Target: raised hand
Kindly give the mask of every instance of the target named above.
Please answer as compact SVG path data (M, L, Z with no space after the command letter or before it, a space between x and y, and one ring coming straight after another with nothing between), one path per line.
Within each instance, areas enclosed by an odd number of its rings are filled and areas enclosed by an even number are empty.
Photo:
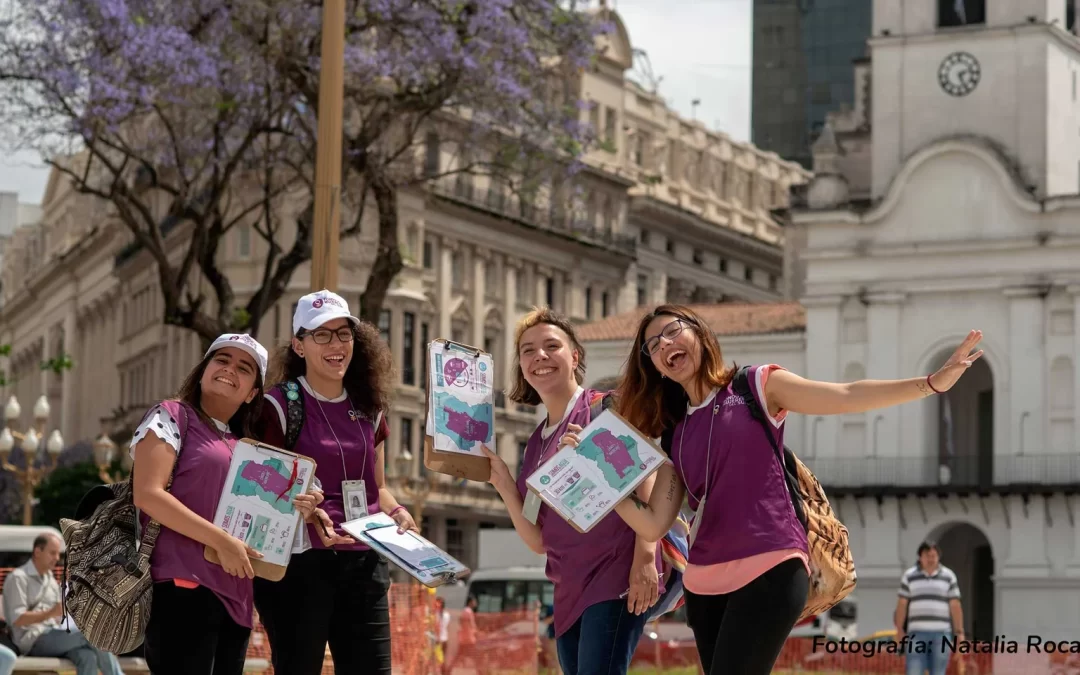
M972 351L982 339L982 330L972 330L941 368L928 378L928 382L936 392L944 392L952 388L969 367L984 354L982 349L972 354Z

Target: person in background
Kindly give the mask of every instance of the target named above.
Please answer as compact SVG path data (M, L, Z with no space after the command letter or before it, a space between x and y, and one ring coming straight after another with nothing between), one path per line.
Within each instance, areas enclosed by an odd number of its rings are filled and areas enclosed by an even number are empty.
M450 613L445 606L445 600L439 596L434 599L436 642L439 649L440 662L445 664L446 660L449 637L449 627L451 619Z
M816 415L859 413L917 400L949 390L983 352L971 353L981 339L981 331L972 330L938 372L904 380L865 380L849 383L810 381L773 364L753 366L748 371L750 395L767 420L767 430L752 416L745 399L731 387L737 368L726 366L715 333L700 316L684 305L662 305L642 317L617 395L623 417L648 437L671 436L671 460L657 471L655 488L647 501L632 496L616 506L616 511L641 537L659 541L677 517L685 494L695 514L690 534L691 546L683 579L687 615L705 675L768 675L806 602L809 588L809 553L806 533L796 515L781 465L771 443L783 447L784 420L789 412ZM562 442L575 446L577 436L570 434Z
M945 675L949 663L950 651L943 641L950 636L957 643L964 640L963 614L957 577L953 570L940 564L940 551L935 542L923 542L917 550L918 562L902 574L894 618L898 643L908 634L911 644L906 647L906 675L924 675L924 670L931 675Z
M310 675L321 671L328 643L336 673L391 673L391 637L389 607L390 573L386 559L338 529L341 522L381 512L393 519L401 530L419 531L413 519L386 486L384 441L390 433L385 414L389 409L394 381L390 351L374 326L353 316L345 299L326 289L300 297L293 316L293 339L276 354L274 374L263 406L260 441L313 458L324 500L298 534L285 576L278 582L255 579L255 605L270 642L272 663L277 675ZM294 445L289 447L289 429L297 430Z
M22 654L29 656L66 658L74 664L78 675L123 675L116 656L92 647L80 632L69 632L62 627L63 615L60 588L52 572L60 560L62 541L53 533L42 533L33 541L31 559L8 575L3 586L3 603L4 615L10 626L14 642ZM10 673L15 663L15 655L5 648L11 656L10 668L5 672ZM4 661L0 660L0 673L4 672Z
M451 675L454 666L468 661L477 671L481 675L485 675L488 671L488 665L478 650L478 632L475 613L478 602L474 595L469 595L465 607L460 614L456 653L452 660L447 659L444 675Z
M595 673L626 673L652 607L664 591L659 577L662 561L657 543L643 540L621 519L610 514L586 534L581 534L528 491L526 479L558 451L560 438L567 429L579 429L590 423L593 399L608 393L581 387L585 374L585 352L569 319L546 308L535 309L520 320L516 330L516 383L508 398L518 403L546 406L547 418L537 426L529 440L515 479L503 459L483 448L491 463L491 484L496 488L507 508L516 531L531 551L547 556L546 575L554 584L554 629L559 662L566 675L591 675ZM655 477L649 476L636 491L642 499L648 499Z
M212 522L225 485L234 448L241 437L250 437L259 418L268 352L249 335L227 333L214 340L201 361L188 375L175 397L150 408L129 442L133 459L133 494L143 528L152 518L162 525L150 562L154 584L150 618L145 635L145 658L153 675L239 675L244 672L248 641L253 625L252 559L262 556ZM308 518L318 498L312 495L300 495L292 503ZM211 563L203 556L206 546L216 551L220 564Z

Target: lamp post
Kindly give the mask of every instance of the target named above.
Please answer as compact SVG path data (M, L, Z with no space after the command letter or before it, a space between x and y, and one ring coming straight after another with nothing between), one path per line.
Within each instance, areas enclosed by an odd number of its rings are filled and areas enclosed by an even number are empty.
M413 454L406 449L397 456L397 471L399 478L401 494L413 507L413 518L418 527L422 527L423 510L434 486L433 478L429 475L424 479L414 480L411 475L413 463Z
M24 433L12 430L21 413L21 407L14 395L10 398L4 410L4 414L7 424L0 434L0 467L14 475L22 491L23 505L23 525L32 524L33 491L55 467L60 454L64 448L64 442L59 430L53 430L44 445L47 462L41 466L36 465L39 458L46 424L50 411L50 407L46 398L43 394L36 402L33 409L34 425ZM25 468L16 467L9 462L9 457L17 442L25 457Z
M113 483L117 480L110 471L117 447L108 435L103 432L99 438L94 441L93 446L93 451L94 459L98 469L100 478L104 483L109 484Z

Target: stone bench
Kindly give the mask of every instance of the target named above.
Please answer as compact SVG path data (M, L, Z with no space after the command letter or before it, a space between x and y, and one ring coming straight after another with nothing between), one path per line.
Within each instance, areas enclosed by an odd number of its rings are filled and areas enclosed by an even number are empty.
M75 672L74 665L66 659L46 657L31 657L18 657L13 673L21 674L50 675L69 675ZM149 669L144 659L140 658L125 657L118 660L125 675L137 673L148 673ZM262 672L269 669L270 665L268 659L256 659L248 658L245 663L245 672Z

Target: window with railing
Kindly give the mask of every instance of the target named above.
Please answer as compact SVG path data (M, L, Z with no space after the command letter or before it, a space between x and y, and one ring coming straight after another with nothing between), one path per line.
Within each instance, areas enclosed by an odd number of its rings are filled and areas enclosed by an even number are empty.
M391 344L391 309L382 309L379 314L378 327L380 333L380 337L386 342L388 346Z
M446 519L446 552L452 557L463 561L465 557L465 553L464 530L456 519Z

